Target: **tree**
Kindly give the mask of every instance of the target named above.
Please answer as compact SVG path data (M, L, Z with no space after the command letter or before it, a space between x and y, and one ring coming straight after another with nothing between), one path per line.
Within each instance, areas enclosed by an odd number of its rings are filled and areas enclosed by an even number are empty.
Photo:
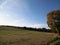
M47 23L49 27L54 31L52 32L57 32L60 36L60 10L54 10L56 11L49 12L47 15Z

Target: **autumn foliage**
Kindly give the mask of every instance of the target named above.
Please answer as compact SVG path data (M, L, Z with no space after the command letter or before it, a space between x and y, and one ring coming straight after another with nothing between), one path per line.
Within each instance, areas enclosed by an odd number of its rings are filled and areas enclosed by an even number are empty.
M60 34L60 10L54 10L56 11L49 12L47 15L47 23L49 27L54 31L52 32L56 32Z

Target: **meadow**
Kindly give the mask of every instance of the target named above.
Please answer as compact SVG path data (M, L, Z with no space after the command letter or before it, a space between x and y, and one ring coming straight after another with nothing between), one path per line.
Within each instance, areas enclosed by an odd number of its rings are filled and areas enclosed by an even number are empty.
M1 26L0 27L0 45L48 45L46 43L51 40L54 39L54 38L56 34L54 33L43 32L33 31L20 29L11 27L7 27L3 26L5 27Z

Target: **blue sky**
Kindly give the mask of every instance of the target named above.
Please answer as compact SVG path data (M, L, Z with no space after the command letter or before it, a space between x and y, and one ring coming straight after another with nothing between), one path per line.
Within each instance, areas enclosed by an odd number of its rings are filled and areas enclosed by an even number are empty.
M55 10L60 10L60 0L0 0L0 25L7 25L20 26L24 26L38 28L48 28L47 23L46 24L47 20L47 13L52 11Z

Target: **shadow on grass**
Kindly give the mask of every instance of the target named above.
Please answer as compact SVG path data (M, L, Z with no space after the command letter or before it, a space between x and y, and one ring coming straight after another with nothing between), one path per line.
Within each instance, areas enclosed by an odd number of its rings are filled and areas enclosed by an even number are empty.
M53 39L42 45L60 45L60 38L57 37Z

